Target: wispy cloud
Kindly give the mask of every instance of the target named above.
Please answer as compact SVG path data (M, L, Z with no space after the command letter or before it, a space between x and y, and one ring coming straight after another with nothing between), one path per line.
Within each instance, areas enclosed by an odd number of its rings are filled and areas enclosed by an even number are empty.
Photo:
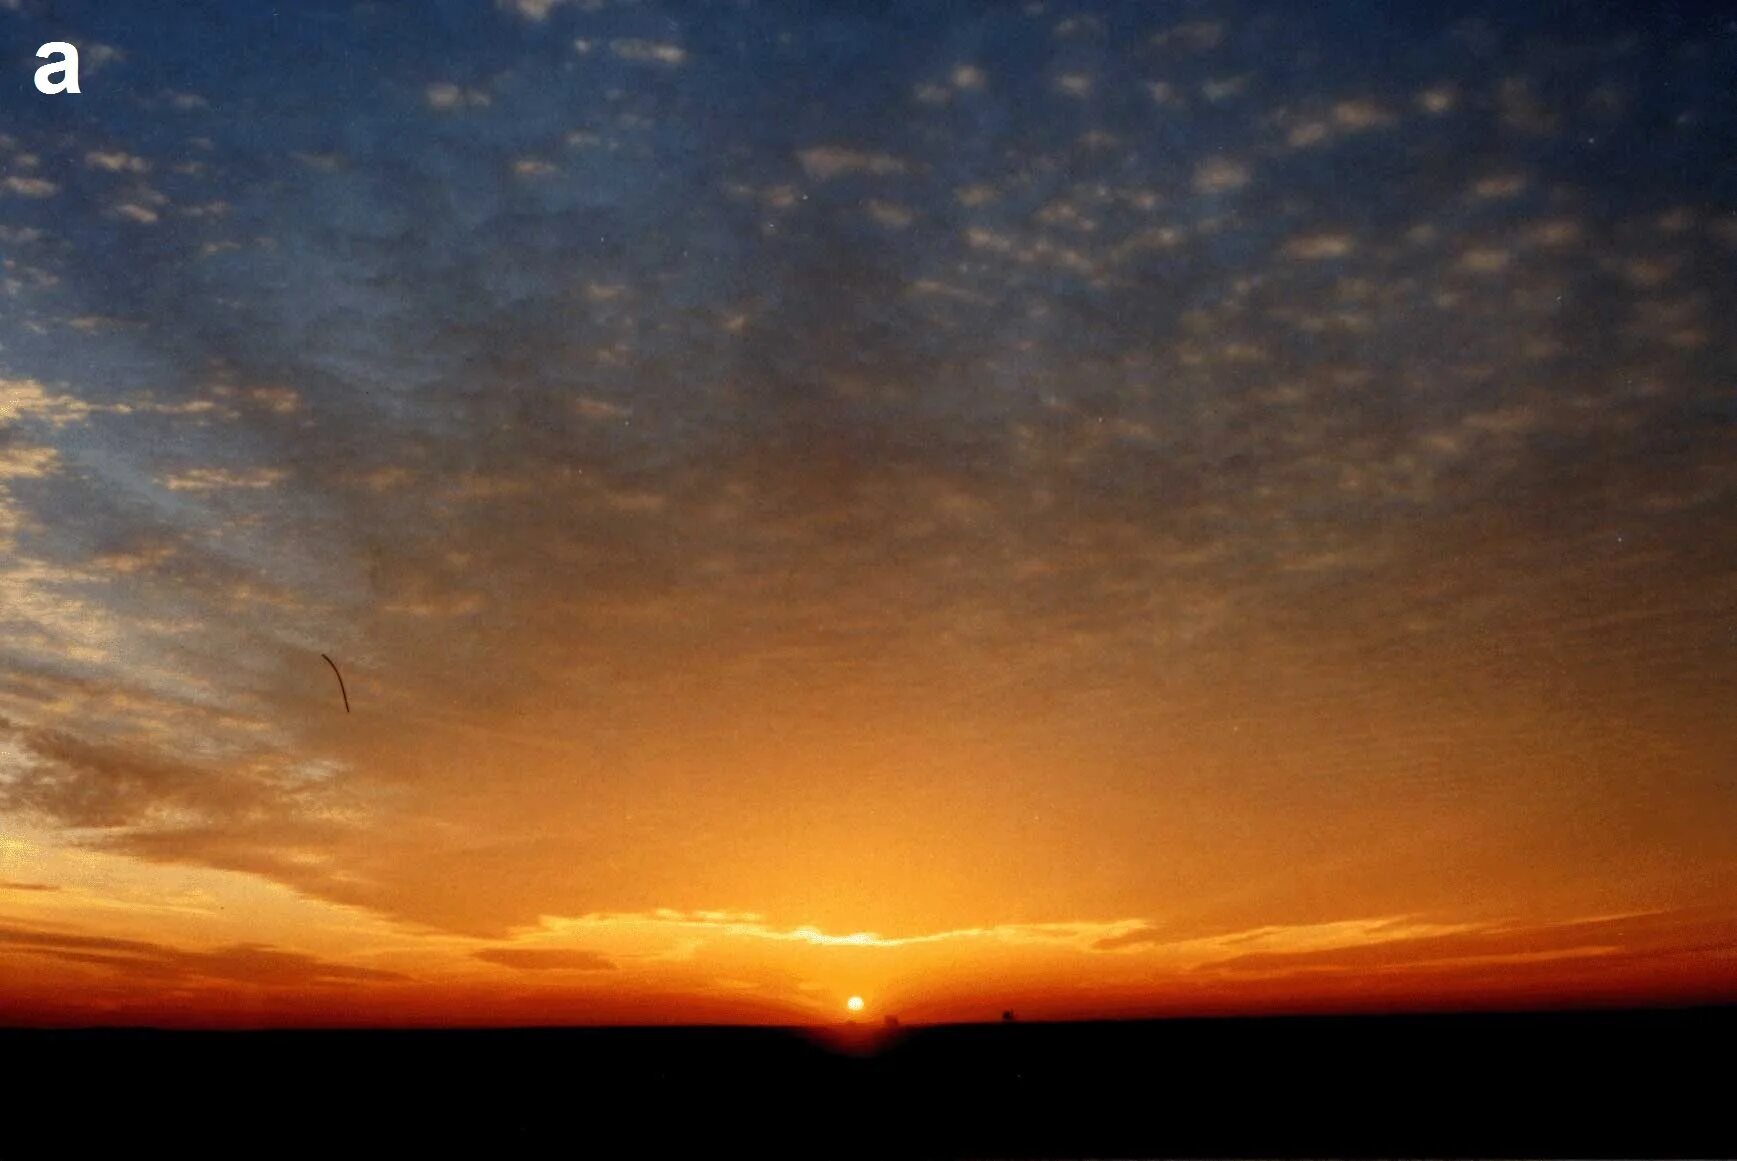
M213 981L272 987L296 987L357 982L380 983L407 980L402 973L323 961L311 956L256 944L241 944L205 951L190 951L147 941L0 926L0 950L14 950L58 960L70 964L115 972L128 979L160 981Z
M514 969L538 971L607 971L616 969L614 961L600 953L576 949L546 948L489 948L473 952L474 958Z

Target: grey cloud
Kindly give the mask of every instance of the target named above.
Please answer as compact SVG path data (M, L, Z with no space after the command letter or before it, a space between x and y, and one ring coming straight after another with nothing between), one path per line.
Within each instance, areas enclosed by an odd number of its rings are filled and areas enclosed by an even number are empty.
M162 812L192 811L202 814L227 813L254 799L258 787L233 771L157 758L134 747L90 742L59 730L14 730L14 735L40 764L0 785L0 804L9 809L40 813L66 826L108 828L147 823Z

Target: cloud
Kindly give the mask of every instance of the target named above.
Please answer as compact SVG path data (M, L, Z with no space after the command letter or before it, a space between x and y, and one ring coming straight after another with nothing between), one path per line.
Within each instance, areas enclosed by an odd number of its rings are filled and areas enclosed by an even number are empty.
M1356 243L1346 234L1315 234L1291 239L1284 247L1284 254L1289 257L1305 260L1317 260L1343 257L1351 253Z
M85 161L88 167L116 173L142 173L150 171L150 163L144 158L119 150L108 151L94 150L86 153Z
M1386 127L1395 123L1397 118L1377 102L1366 98L1337 102L1332 109L1333 122L1340 128L1354 132Z
M554 9L573 0L497 0L497 5L530 22L539 23L545 21Z
M24 447L0 445L0 480L40 478L49 474L54 470L59 458L58 451L52 447Z
M1148 945L1155 945L1170 941L1175 936L1159 926L1142 923L1127 930L1103 937L1093 942L1092 946L1095 951L1116 951Z
M868 214L878 223L891 229L902 229L910 225L916 216L912 210L900 204L876 200L871 200L867 207Z
M1239 189L1248 184L1251 175L1248 166L1243 163L1227 158L1214 157L1202 162L1196 167L1193 183L1195 191L1206 195Z
M618 58L639 63L649 63L674 67L686 62L688 54L681 46L672 43L635 39L618 39L611 42L611 50Z
M1195 52L1205 52L1218 48L1225 40L1225 28L1222 22L1201 20L1183 22L1154 34L1151 38L1152 46L1159 48L1177 48Z
M507 967L523 970L599 971L617 969L617 964L608 957L596 952L577 949L531 948L490 948L473 952L474 958Z
M1452 111L1458 103L1459 98L1457 90L1452 85L1437 85L1419 92L1416 97L1417 104L1427 112L1433 115L1440 116Z
M0 880L0 890L24 892L56 892L62 889L57 885L38 883Z
M985 87L988 79L987 74L983 69L975 65L962 63L954 67L950 74L951 81L955 88L967 91L978 91Z
M22 728L0 720L0 730L7 730L33 760L30 770L0 783L0 808L36 813L72 827L113 828L146 823L166 813L193 811L204 814L240 805L253 797L246 779L226 778L210 768L152 756L135 747L91 742L65 732L39 728Z
M492 98L485 90L463 87L447 82L437 82L427 86L425 90L425 100L428 106L438 111L449 111L465 108L482 108L492 104Z
M163 481L165 487L172 491L256 490L272 487L282 482L289 474L283 469L261 468L233 469L214 467L189 468L169 475Z
M2 184L6 190L23 197L37 199L51 197L59 191L58 184L46 179L13 175L6 178Z
M1378 932L1376 938L1341 946L1293 950L1259 950L1202 965L1201 970L1238 974L1308 972L1368 973L1478 964L1516 963L1640 954L1682 954L1684 928L1701 929L1701 914L1691 910L1593 918L1553 924L1497 923L1435 933L1412 934L1401 929ZM1737 927L1729 915L1716 917L1712 930L1694 930L1693 942L1704 945L1693 950L1737 953Z
M188 981L216 981L266 987L298 987L362 983L396 983L410 979L402 973L326 961L313 956L255 943L241 943L205 951L192 951L150 941L77 934L0 925L0 952L9 949L111 972L127 980L165 982Z
M1441 980L1478 981L1491 971L1542 970L1553 964L1561 979L1590 978L1603 974L1658 975L1688 956L1715 953L1737 956L1737 927L1728 908L1686 908L1552 922L1511 920L1450 922L1399 916L1200 932L1178 924L1145 924L1096 940L1091 947L1098 952L1151 957L1173 969L1201 978L1290 987L1297 996L1316 986L1336 986L1342 981L1375 980L1384 988L1400 987L1405 973Z
M1366 52L1354 77L1266 67L1273 36L1318 60L1341 59L1335 21L1276 14L1268 31L1235 18L1054 42L1051 21L925 5L897 35L868 9L817 24L746 8L729 31L654 3L589 11L526 1L456 23L379 12L379 69L338 79L287 39L200 81L225 99L181 113L155 88L89 108L76 126L10 125L4 171L60 197L9 197L0 346L0 705L22 730L0 797L144 860L237 868L401 919L496 935L545 915L721 901L767 914L762 942L846 948L997 927L1028 858L1099 860L1051 914L1122 913L1106 883L1173 871L1208 895L1267 860L1307 867L1311 837L1363 811L1436 852L1494 833L1574 859L1614 844L1610 875L1699 891L1685 851L1713 849L1720 781L1689 742L1670 754L1674 792L1638 798L1645 776L1594 755L1661 754L1662 706L1712 719L1734 599L1720 567L1733 528L1719 303L1733 274L1696 242L1727 236L1705 127L1658 136L1619 119L1568 151L1503 123L1554 110L1566 126L1605 77L1591 52L1524 68L1503 48L1468 73L1427 18L1403 60ZM1367 887L1383 914L1446 888L1415 866ZM368 694L335 715L323 650ZM1667 101L1659 79L1708 64L1637 71L1634 109ZM519 67L537 38L568 73L542 86ZM1055 100L1058 77L1089 77L1091 101ZM144 147L169 132L196 174ZM162 69L205 67L166 35ZM133 189L146 152L167 204ZM904 104L915 85L954 94L943 107ZM1163 844L1123 824L1150 807ZM112 215L118 203L160 215L151 228ZM928 914L913 882L951 884ZM1699 224L1654 228L1678 204ZM1390 175L1347 194L1348 171Z
M798 159L809 176L821 181L828 181L839 177L855 175L888 176L906 173L909 167L904 161L886 154L856 150L840 146L827 145L807 148L798 152Z
M1458 264L1460 269L1471 273L1484 274L1500 272L1509 266L1512 256L1507 250L1493 247L1478 247L1466 251L1461 257Z
M1078 99L1090 96L1094 86L1094 79L1091 75L1082 73L1069 73L1056 76L1053 87L1055 91L1064 96Z
M1502 200L1515 197L1526 189L1529 183L1525 176L1517 174L1495 174L1478 179L1473 185L1471 192L1474 198L1487 201Z
M580 917L544 916L541 928L569 935L626 925L688 929L715 937L726 937L827 948L887 950L957 942L992 942L1015 946L1039 946L1085 950L1105 941L1148 928L1144 920L1026 923L912 932L900 935L885 935L870 931L830 932L816 926L779 927L758 914L708 910L690 911L662 908L640 913L604 913Z
M547 161L537 158L523 158L513 161L512 170L516 176L528 178L544 177L558 172L557 167Z

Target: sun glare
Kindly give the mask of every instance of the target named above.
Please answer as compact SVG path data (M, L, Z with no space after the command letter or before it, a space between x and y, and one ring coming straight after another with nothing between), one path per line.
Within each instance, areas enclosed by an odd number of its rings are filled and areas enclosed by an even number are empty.
M851 1012L861 1012L864 1007L864 1001L862 997L853 995L847 1000L846 1005Z

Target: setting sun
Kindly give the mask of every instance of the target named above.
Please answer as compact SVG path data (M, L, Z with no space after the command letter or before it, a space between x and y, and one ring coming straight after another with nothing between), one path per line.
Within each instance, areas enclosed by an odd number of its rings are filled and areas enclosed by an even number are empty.
M861 1012L864 1008L864 1000L859 996L851 996L846 1003L847 1008L852 1012Z

